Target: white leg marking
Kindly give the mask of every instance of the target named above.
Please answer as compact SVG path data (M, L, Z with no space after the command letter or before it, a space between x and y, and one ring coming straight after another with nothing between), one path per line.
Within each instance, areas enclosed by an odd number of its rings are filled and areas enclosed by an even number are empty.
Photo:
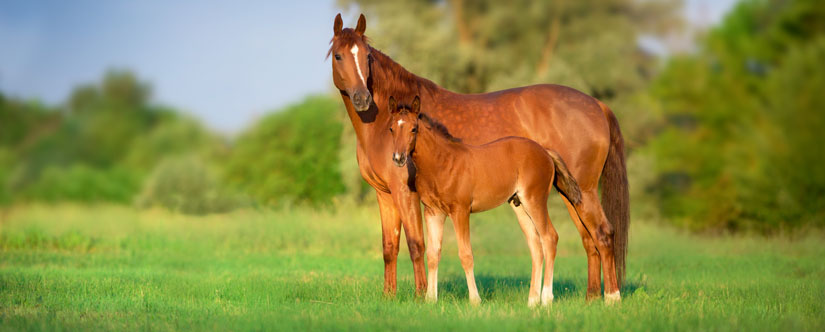
M357 72L360 78L365 85L366 81L363 75L359 65L358 56L359 49L357 45L354 45L351 51L354 57L354 61L356 65Z
M437 302L437 296L438 272L437 268L436 268L429 271L428 279L428 287L426 295L426 300L430 302Z
M604 298L605 296L605 302L608 304L612 304L616 303L621 302L621 298L620 293L621 292L617 291L613 293L605 293Z
M554 298L552 284L549 286L544 286L542 290L541 300L542 304L543 305L547 305L551 304Z

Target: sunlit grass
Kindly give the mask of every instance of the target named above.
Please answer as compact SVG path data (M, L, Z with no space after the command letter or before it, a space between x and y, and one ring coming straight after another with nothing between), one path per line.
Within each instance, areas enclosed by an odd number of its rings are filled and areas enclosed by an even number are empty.
M372 207L325 210L245 211L199 217L185 216L158 210L141 211L119 206L34 205L13 207L0 218L0 330L104 329L201 330L342 329L413 330L431 329L514 330L537 329L566 330L824 330L825 250L820 233L794 239L748 236L726 237L698 237L649 222L635 221L632 232L628 282L621 305L611 307L584 301L586 266L578 235L568 218L555 206L552 215L561 237L555 277L556 302L551 308L529 309L526 305L530 264L525 243L512 213L506 208L472 216L472 231L476 262L475 269L484 303L478 307L470 307L452 232L448 224L440 273L440 302L432 306L412 297L412 270L404 246L399 257L399 295L391 300L381 295L383 268L377 208Z

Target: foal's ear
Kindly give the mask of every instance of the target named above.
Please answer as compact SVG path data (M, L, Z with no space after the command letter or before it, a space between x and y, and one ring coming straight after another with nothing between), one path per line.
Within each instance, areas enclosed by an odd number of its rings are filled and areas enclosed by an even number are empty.
M338 13L334 21L334 35L337 36L341 33L343 25L343 23L342 18L340 13Z
M411 106L411 112L415 114L418 114L420 111L420 100L419 96L415 96Z
M366 20L364 15L362 14L361 14L357 23L357 25L355 29L355 32L360 35L363 35L365 31L366 27Z
M394 97L392 96L391 95L388 102L390 113L397 113L397 103Z

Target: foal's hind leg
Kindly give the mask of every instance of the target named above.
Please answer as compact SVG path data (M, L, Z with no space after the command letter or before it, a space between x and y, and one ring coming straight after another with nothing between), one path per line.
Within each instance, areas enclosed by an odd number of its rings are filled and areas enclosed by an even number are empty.
M541 294L539 286L541 282L543 258L541 242L535 226L530 218L524 210L524 206L519 200L512 200L510 204L514 211L518 219L519 224L525 236L531 256L532 263L532 267L530 287L528 297L528 306L534 306L539 303Z
M554 262L557 249L558 235L549 218L548 212L546 204L547 200L547 192L530 195L525 195L524 204L525 210L532 221L539 235L545 261L544 282L541 295L541 301L542 305L548 305L554 300L553 289L553 280Z
M450 214L455 230L457 241L458 243L459 255L466 277L469 293L469 299L471 304L479 304L481 301L476 284L474 276L473 267L474 267L472 250L470 242L469 217L469 211L459 210Z
M443 228L446 215L438 211L435 211L425 206L424 211L427 229L427 235L428 239L427 244L428 276L428 286L426 294L427 301L433 302L437 301L438 275L438 267L440 259L442 239L443 237Z

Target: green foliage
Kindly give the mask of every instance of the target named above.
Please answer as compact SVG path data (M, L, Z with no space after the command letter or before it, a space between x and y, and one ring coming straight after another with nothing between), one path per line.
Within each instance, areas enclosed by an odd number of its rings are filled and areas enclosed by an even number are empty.
M187 154L210 154L210 148L218 145L215 138L196 121L178 114L173 110L149 104L150 90L147 84L141 82L130 71L108 71L99 84L79 86L65 104L56 108L48 108L33 102L24 102L0 95L0 121L3 125L0 135L0 203L23 199L51 201L106 201L126 203L132 201L145 174L165 157Z
M316 96L272 114L262 119L252 128L238 138L225 165L225 177L227 182L247 193L260 202L269 205L277 205L292 203L302 203L319 204L328 203L334 197L342 193L345 188L341 178L338 163L342 126L341 122L336 120L340 102L327 97Z
M656 156L660 176L657 188L663 213L694 229L757 229L765 232L808 224L825 225L822 210L825 185L821 154L817 153L819 142L825 141L825 126L823 122L821 92L825 90L825 72L820 64L823 54L822 38L825 34L825 7L820 2L807 0L778 1L747 1L739 5L720 27L711 32L703 49L698 54L674 59L653 86L652 93L662 99L668 121L667 126L650 145L650 152Z
M22 198L52 202L62 201L93 202L109 201L113 202L126 203L130 202L139 185L139 178L133 173L125 169L115 168L99 169L81 164L77 164L70 167L47 166L34 183L27 186L21 194Z
M240 202L238 198L231 195L221 188L215 176L203 162L193 157L179 157L165 160L159 164L146 180L141 193L137 199L137 205L143 207L161 206L171 210L189 214L203 214L228 211L237 207Z

